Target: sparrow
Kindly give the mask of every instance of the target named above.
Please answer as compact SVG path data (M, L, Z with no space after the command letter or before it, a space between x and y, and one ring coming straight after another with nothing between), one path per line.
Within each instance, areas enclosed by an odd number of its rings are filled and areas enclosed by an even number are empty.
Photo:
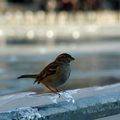
M71 61L75 60L72 56L66 53L61 53L63 54L58 55L55 60L46 66L39 74L29 75L22 75L19 77L18 78L18 79L25 78L33 78L35 79L34 83L40 84L41 83L47 87L50 91L55 93L59 92L58 87L65 83L68 79L70 75L71 71L70 64Z

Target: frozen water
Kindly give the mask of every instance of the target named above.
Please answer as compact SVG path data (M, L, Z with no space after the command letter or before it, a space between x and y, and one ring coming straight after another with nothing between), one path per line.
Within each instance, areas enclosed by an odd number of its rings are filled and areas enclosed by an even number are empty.
M18 118L16 119L21 120L39 120L37 119L42 117L40 113L39 113L37 109L33 109L29 107L25 107L27 108L22 108L16 109L16 112L15 113L17 114ZM15 114L15 116L16 116L16 115Z
M115 84L117 85L113 85L101 87L95 87L80 89L73 90L69 90L64 92L59 92L60 96L57 94L49 93L51 94L44 94L38 95L33 92L20 93L18 94L8 95L0 97L0 112L5 111L14 110L12 109L27 107L42 106L50 104L59 104L59 102L65 101L69 103L76 104L76 100L79 99L80 99L80 101L84 100L84 104L82 101L80 104L82 106L92 103L93 103L93 99L91 98L94 98L94 104L96 104L99 100L99 103L105 103L113 101L120 100L119 95L120 97L119 91L120 93L120 84ZM86 100L88 101L85 101Z
M62 98L64 101L71 102L74 104L75 102L75 100L72 95L73 94L77 93L77 90L72 90L68 91L60 92L59 95L57 94L54 96L50 96L50 98L52 102L57 104L60 99Z
M60 95L52 93L48 94L44 94L38 95L33 92L23 93L22 93L11 95L1 97L0 102L0 115L2 115L6 116L6 113L8 116L6 117L9 117L9 114L13 119L15 115L16 117L17 115L18 120L30 120L45 119L49 116L56 116L54 120L59 116L61 120L61 118L59 115L59 113L63 115L64 117L65 118L70 115L72 116L71 111L74 115L74 113L78 116L80 117L79 113L79 111L82 116L87 115L93 114L97 116L101 116L100 115L104 116L114 114L118 114L120 107L120 103L119 105L120 99L120 84L115 84L117 85L113 85L101 87L94 87L82 89L70 90L58 93L60 94ZM114 113L111 112L114 111ZM52 117L51 118L51 119L53 120Z

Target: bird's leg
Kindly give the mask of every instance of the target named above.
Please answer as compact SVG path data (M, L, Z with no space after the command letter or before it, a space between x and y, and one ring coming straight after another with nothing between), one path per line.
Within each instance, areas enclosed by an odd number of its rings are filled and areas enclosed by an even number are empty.
M47 88L52 92L59 95L60 98L60 94L58 92L60 91L58 89L53 87L49 86L46 85Z
M66 91L61 89L55 88L57 92L63 92Z
M60 92L57 88L53 88L58 92Z
M57 93L57 91L52 87L46 85L47 88L52 92Z
M58 92L61 92L56 88L54 88L57 92L57 93L59 96L60 97L61 96Z

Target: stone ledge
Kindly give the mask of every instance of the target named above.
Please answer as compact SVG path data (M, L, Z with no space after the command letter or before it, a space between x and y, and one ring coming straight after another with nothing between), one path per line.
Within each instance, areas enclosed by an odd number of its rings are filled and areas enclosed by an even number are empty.
M103 87L97 87L81 89L71 90L65 92L61 92L61 98L57 95L53 94L49 94L37 95L34 93L21 93L13 95L4 96L0 98L0 120L44 120L80 120L91 120L113 115L120 114L120 84L116 84L116 85L107 86Z

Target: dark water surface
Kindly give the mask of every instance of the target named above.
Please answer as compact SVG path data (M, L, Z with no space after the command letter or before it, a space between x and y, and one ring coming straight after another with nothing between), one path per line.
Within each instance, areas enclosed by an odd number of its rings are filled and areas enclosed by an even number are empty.
M72 54L76 59L77 60L72 63L72 72L69 80L65 85L60 88L63 89L70 89L87 87L94 86L100 86L112 84L120 82L120 52L113 52L115 51L107 52L102 52L96 53L98 52L88 53L79 53L79 51L77 51ZM15 93L25 91L34 91L40 93L48 91L41 85L33 85L33 80L31 79L25 79L17 80L16 78L21 75L24 74L31 74L38 73L50 62L56 57L56 54L35 54L31 55L1 55L0 58L0 95Z

